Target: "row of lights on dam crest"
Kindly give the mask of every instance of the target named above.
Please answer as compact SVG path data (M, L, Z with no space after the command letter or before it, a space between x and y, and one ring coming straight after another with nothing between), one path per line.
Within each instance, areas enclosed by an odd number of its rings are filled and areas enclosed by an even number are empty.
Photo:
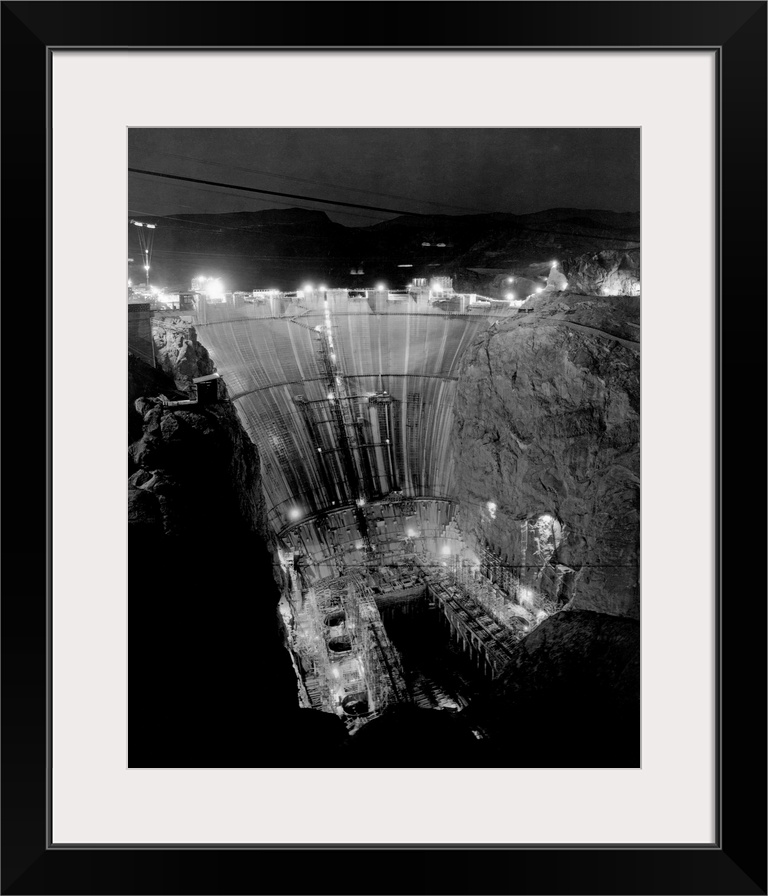
M311 284L305 284L301 292L304 294L311 294L315 291L315 287ZM387 288L386 284L379 282L376 286L376 291L385 291ZM324 285L317 286L317 292L324 293L328 291L327 287Z

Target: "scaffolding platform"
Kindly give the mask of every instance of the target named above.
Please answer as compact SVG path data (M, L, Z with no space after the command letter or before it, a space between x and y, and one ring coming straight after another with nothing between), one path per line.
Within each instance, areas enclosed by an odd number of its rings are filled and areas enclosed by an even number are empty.
M455 581L438 580L430 584L429 594L437 600L448 623L455 634L468 647L478 665L494 678L499 676L506 668L515 655L518 639L514 631L499 623L481 606Z

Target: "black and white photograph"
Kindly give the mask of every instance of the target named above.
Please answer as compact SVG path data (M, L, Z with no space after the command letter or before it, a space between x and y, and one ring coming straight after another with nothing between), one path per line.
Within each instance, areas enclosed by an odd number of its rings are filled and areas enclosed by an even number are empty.
M6 327L6 527L4 624L2 893L293 893L766 894L765 733L754 710L765 705L765 604L735 615L735 596L754 595L754 564L734 563L733 541L765 520L733 504L754 491L761 441L728 426L735 398L758 393L765 361L764 300L726 300L742 267L765 267L767 0L654 3L213 3L145 5L2 0L5 311L25 325ZM758 801L758 812L741 812L745 792Z
M636 768L640 766L640 173L640 128L132 128L128 130L127 310L128 324L128 762L133 768Z

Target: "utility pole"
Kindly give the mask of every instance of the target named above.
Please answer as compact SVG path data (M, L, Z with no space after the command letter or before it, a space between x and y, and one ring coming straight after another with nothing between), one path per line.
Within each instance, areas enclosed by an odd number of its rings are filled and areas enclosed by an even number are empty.
M131 218L130 223L137 227L138 240L144 269L146 277L146 287L148 291L150 287L150 265L154 235L156 225L142 222Z

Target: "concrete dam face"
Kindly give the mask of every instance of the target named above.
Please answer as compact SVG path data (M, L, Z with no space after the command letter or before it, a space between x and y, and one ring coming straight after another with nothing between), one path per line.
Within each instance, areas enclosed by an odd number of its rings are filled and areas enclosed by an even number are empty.
M490 319L509 314L507 307L493 315L486 307L457 298L438 304L426 294L393 294L383 291L355 298L342 289L294 297L272 296L257 304L205 306L205 319L197 327L200 340L209 349L261 457L268 518L275 532L286 532L300 521L389 497L450 498L452 492L450 439L459 357L479 331L488 327Z

